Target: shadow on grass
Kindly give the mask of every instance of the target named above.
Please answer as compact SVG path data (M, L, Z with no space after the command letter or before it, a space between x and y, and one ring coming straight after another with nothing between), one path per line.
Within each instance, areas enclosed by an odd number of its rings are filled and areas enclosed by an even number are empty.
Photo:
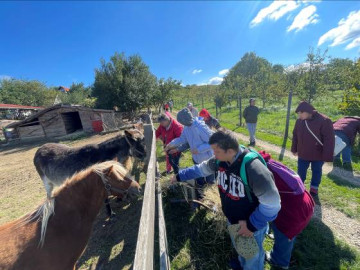
M359 185L352 184L352 183L343 179L343 178L347 176L341 176L343 177L336 175L339 173L347 173L346 171L342 170L341 172L335 171L337 172L332 171L327 175L329 179L331 179L336 185L341 186L349 187L354 188L359 188ZM355 176L353 176L352 179L360 183L360 178Z

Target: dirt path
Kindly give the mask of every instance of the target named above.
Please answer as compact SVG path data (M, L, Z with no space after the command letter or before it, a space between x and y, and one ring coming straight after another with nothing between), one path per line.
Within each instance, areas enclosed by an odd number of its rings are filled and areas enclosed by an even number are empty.
M350 218L341 212L333 208L326 206L317 204L315 208L315 212L313 218L319 219L333 231L336 236L345 241L350 245L360 250L360 223L358 220ZM256 143L257 145L265 150L272 151L279 153L281 152L281 148L277 146L261 140L257 140ZM348 177L343 175L343 171L336 175L344 180L349 182L355 185L360 186L360 177L357 173L354 177ZM333 169L331 164L325 163L323 169L323 173L328 174ZM244 141L248 141L249 137L243 134L239 133L235 133L239 139ZM285 156L292 159L298 159L289 151L285 149Z
M36 151L44 142L37 142L39 143L27 144L21 144L14 146L0 146L0 224L15 219L32 210L45 199L46 195L42 182L36 171L35 167L33 164L33 158ZM99 143L116 135L113 132L112 134L100 135L96 135L80 140L66 143L72 146L81 146L92 143Z

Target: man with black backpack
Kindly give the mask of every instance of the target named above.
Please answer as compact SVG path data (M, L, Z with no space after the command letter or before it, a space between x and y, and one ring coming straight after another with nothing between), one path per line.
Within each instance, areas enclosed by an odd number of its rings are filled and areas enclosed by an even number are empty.
M230 131L218 131L210 137L209 142L214 152L215 156L204 162L186 169L180 170L178 174L173 177L171 181L172 183L184 181L213 174L217 171L217 182L222 205L222 209L230 224L239 224L240 228L238 233L241 237L254 238L257 244L257 251L255 255L250 258L246 258L240 254L238 258L240 264L236 267L232 266L233 269L256 270L262 270L264 266L265 253L263 249L263 243L269 222L275 219L280 209L280 199L279 194L274 182L273 176L264 163L260 158L250 158L247 163L247 157L250 150L240 147L236 139Z

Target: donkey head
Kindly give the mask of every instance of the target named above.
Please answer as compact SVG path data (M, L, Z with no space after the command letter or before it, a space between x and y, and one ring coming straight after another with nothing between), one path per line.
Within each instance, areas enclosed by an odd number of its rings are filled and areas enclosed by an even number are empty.
M146 153L145 140L143 135L139 130L135 129L130 129L132 130L125 130L125 135L130 147L130 151L131 151L133 156L143 161L146 157Z

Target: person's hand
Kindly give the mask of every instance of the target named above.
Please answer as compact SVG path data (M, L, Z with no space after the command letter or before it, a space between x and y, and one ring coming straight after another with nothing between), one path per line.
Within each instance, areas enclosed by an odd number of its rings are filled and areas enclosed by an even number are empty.
M193 154L198 154L199 153L197 149L192 149L191 152Z
M297 152L292 152L294 156L297 156Z
M245 220L240 220L239 222L240 228L238 232L240 236L247 237L252 237L253 235L253 231L252 233L249 229L248 231L247 225Z
M176 183L177 183L176 175L173 175L170 181L171 185L175 184Z
M169 150L167 153L170 154L174 154L178 152L178 150L174 148L174 149Z
M169 144L165 146L164 150L165 152L169 151L169 150L174 148L174 146L172 146Z

